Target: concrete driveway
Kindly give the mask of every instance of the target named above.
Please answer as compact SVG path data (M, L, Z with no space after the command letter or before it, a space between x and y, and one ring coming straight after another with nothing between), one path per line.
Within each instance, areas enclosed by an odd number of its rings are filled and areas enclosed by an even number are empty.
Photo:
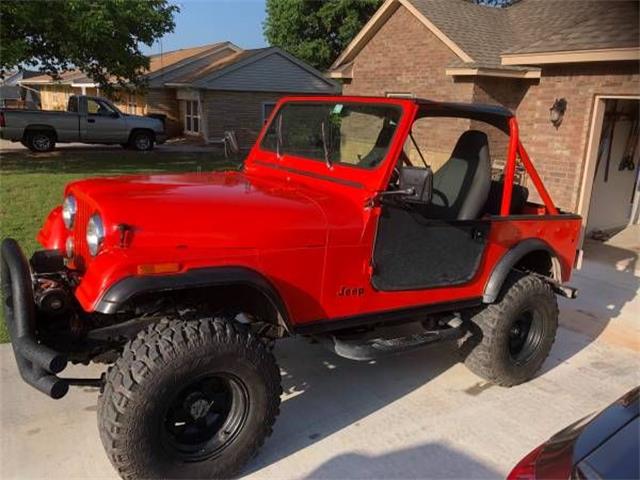
M551 355L539 376L527 384L509 389L489 385L458 364L453 350L444 345L370 363L359 363L342 359L303 339L284 340L275 351L282 368L285 392L281 412L273 435L245 471L247 478L281 479L296 478L503 478L517 460L562 427L612 402L640 382L640 307L637 294L640 283L635 245L594 245L583 270L577 273L573 283L582 289L579 300L561 303L561 327ZM1 376L0 387L0 475L3 479L24 478L116 478L103 452L95 425L96 391L77 388L62 400L52 401L20 382L8 344L0 347ZM97 376L101 369L91 367Z

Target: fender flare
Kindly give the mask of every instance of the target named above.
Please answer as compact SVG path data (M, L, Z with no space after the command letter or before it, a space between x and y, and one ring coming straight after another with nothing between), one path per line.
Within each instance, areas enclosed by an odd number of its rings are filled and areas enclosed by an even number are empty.
M49 131L53 133L57 142L58 134L56 129L54 126L46 124L30 124L23 128L22 139L25 140L28 134L33 131Z
M539 239L531 239L524 240L508 251L496 264L485 286L483 294L483 303L494 303L511 269L527 254L537 251L545 251L550 255L552 262L552 266L554 279L559 280L561 276L560 271L560 264L556 252L545 242Z
M238 285L250 286L256 289L266 297L283 319L285 328L290 331L290 318L285 304L277 290L268 279L254 270L244 267L216 267L192 269L180 274L159 276L135 276L127 277L117 282L107 289L97 302L94 311L105 314L114 314L128 301L138 294L161 292L207 287Z

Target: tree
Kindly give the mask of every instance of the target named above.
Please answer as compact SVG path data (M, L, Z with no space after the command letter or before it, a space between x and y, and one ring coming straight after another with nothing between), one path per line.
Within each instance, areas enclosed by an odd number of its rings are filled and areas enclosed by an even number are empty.
M141 43L150 46L156 40L175 28L174 16L179 10L178 6L168 4L167 0L32 0L28 1L2 0L0 4L0 72L25 66L34 67L57 78L60 73L71 68L77 68L96 82L108 93L114 91L114 84L128 89L144 84L141 75L149 65L149 59L140 51Z
M328 68L371 17L382 3L382 0L267 0L266 5L267 17L263 26L265 38L272 46L277 46L321 70Z

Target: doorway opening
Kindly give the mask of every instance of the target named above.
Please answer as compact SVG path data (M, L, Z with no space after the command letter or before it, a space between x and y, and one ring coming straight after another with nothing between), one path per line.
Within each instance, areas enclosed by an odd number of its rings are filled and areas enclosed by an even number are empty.
M640 153L639 139L640 127L640 100L624 98L600 99L600 113L601 119L599 142L594 150L595 160L588 210L586 217L585 237L603 241L630 227L639 223L640 205L639 165Z

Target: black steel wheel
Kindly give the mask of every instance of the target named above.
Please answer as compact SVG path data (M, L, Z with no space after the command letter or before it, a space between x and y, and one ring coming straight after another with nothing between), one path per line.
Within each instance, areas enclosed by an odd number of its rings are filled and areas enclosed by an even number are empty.
M179 391L170 402L163 420L162 433L165 446L187 461L200 461L217 454L233 442L245 424L249 409L249 400L248 389L240 378L220 373L220 374L208 375L191 382Z
M556 297L549 284L538 276L513 273L507 280L497 302L486 306L471 318L470 335L464 339L461 350L465 359L465 363L470 370L489 381L504 386L516 385L532 379L548 356L555 339L558 323L558 309Z
M538 310L526 309L513 318L509 331L509 341L508 345L510 358L512 362L517 365L526 363L536 352L540 346L544 336L544 323Z
M218 318L189 321L165 320L152 326L126 345L121 356L107 373L104 391L98 400L98 423L102 441L109 458L120 475L126 479L153 478L229 478L235 476L257 451L271 431L278 412L281 392L280 373L273 356L264 343L243 326L234 324L231 319Z

